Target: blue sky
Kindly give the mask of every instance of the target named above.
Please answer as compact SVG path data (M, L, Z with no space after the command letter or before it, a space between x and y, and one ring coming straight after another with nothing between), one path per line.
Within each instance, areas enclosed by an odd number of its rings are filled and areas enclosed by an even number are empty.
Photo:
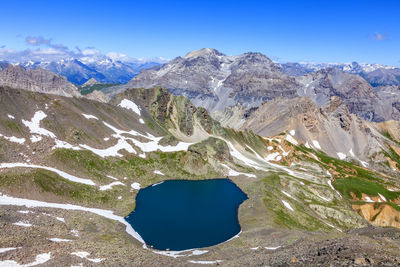
M215 48L226 54L231 55L252 51L262 52L273 59L283 61L346 62L353 61L394 65L400 66L400 1L257 1L188 1L73 1L3 1L1 5L0 28L0 47L19 50L28 49L47 48L51 45L60 44L71 49L78 48L94 47L104 53L119 52L136 58L145 57L160 57L171 58L184 55L189 51L207 47ZM27 41L27 37L43 37L42 45L32 46Z

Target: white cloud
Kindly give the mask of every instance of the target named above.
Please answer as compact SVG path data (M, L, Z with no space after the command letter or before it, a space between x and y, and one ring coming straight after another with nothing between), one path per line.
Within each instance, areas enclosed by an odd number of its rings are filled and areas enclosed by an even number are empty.
M7 61L11 63L21 63L30 61L39 62L45 61L47 62L65 60L77 59L86 64L87 63L104 60L109 60L120 61L126 63L128 62L133 63L138 63L155 62L164 63L168 60L162 58L140 59L134 59L125 54L116 52L111 52L104 54L94 47L87 47L83 50L76 46L74 49L70 49L66 46L62 44L54 44L52 40L41 36L29 36L24 39L27 45L35 47L22 50L7 49L5 45L0 46L0 61Z
M387 34L383 34L378 32L376 32L370 37L373 39L377 41L383 41L383 40L387 39L388 35Z
M45 45L50 45L51 43L51 39L45 39L44 37L40 36L32 37L34 36L29 36L25 38L26 43L30 45L36 46Z
M125 54L116 52L110 52L105 55L112 59L118 61L124 62L128 61L132 61L132 58L131 58Z

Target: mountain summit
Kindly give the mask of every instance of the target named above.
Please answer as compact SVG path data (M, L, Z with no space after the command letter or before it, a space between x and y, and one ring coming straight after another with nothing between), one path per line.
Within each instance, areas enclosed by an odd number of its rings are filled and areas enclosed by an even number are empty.
M144 70L127 84L127 87L141 87L148 88L156 86L162 86L166 88L174 94L187 96L196 105L205 107L210 111L220 110L237 103L240 103L248 107L257 106L266 100L272 99L279 96L291 97L295 96L298 85L295 79L282 72L281 68L265 56L259 53L248 53L236 56L227 56L212 48L206 48L188 53L185 57L178 57L169 62L161 67Z

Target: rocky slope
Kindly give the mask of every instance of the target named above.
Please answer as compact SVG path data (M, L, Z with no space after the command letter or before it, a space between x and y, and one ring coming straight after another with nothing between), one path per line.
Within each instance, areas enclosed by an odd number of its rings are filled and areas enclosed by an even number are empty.
M337 253L332 263L350 263L361 259L394 264L399 254L398 249L385 249L398 243L398 231L388 229L383 232L373 228L375 239L365 233L355 233L356 229L369 226L373 218L357 213L358 205L373 203L393 207L398 204L400 192L397 172L364 168L357 162L348 162L329 157L313 144L308 147L301 145L300 130L264 139L250 131L237 131L223 127L209 115L206 109L197 107L184 97L171 95L166 89L157 87L149 89L131 89L117 95L107 104L80 98L72 98L0 87L0 204L2 208L0 223L5 231L1 231L0 248L16 248L0 253L0 264L14 261L22 264L34 262L37 255L49 265L91 265L95 259L99 265L187 265L205 261L228 265L237 264L238 260L244 264L288 264L295 261L302 265L327 261L327 253ZM229 176L249 197L239 208L239 220L242 230L238 237L219 245L197 251L185 251L177 253L177 258L161 255L151 248L144 249L139 237L126 229L123 218L134 209L137 190L168 179L204 179ZM349 116L350 124L358 125L341 104L333 101L319 116L329 116L332 125L339 124ZM396 143L390 140L390 133L386 139L393 147L394 154L387 154L395 164L400 164ZM380 225L387 218L382 215L376 223ZM387 216L388 225L397 226ZM384 236L391 237L390 243Z
M398 111L394 109L378 96L370 84L358 75L348 74L336 69L330 68L332 69L326 69L313 73L302 76L297 78L297 81L302 84L302 88L298 91L298 95L310 97L314 102L321 106L328 102L332 96L339 96L347 106L352 114L356 114L368 121L383 121L391 119L399 119L400 115Z
M55 74L47 70L41 69L25 69L19 66L8 65L7 67L0 72L0 85L9 87L22 89L30 91L47 93L54 94L71 97L80 95L77 88L71 83L67 81L64 77Z

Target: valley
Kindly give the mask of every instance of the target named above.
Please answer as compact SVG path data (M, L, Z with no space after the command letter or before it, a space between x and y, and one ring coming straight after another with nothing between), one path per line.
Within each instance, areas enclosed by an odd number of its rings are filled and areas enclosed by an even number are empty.
M297 264L302 265L335 264L350 265L359 262L394 265L399 263L400 177L400 139L396 105L386 105L397 98L385 98L360 76L335 70L320 70L300 76L291 76L262 54L250 53L238 56L226 56L213 49L202 49L158 67L143 71L125 85L103 84L93 79L78 88L63 77L45 70L9 66L0 73L0 218L0 264L20 266L42 264L46 266L97 265L101 266L150 265L185 266L189 264L254 265L274 265ZM229 178L248 198L240 204L234 217L238 220L240 230L216 245L178 250L152 247L127 218L135 209L138 195L154 185L176 179L213 182L215 178Z

